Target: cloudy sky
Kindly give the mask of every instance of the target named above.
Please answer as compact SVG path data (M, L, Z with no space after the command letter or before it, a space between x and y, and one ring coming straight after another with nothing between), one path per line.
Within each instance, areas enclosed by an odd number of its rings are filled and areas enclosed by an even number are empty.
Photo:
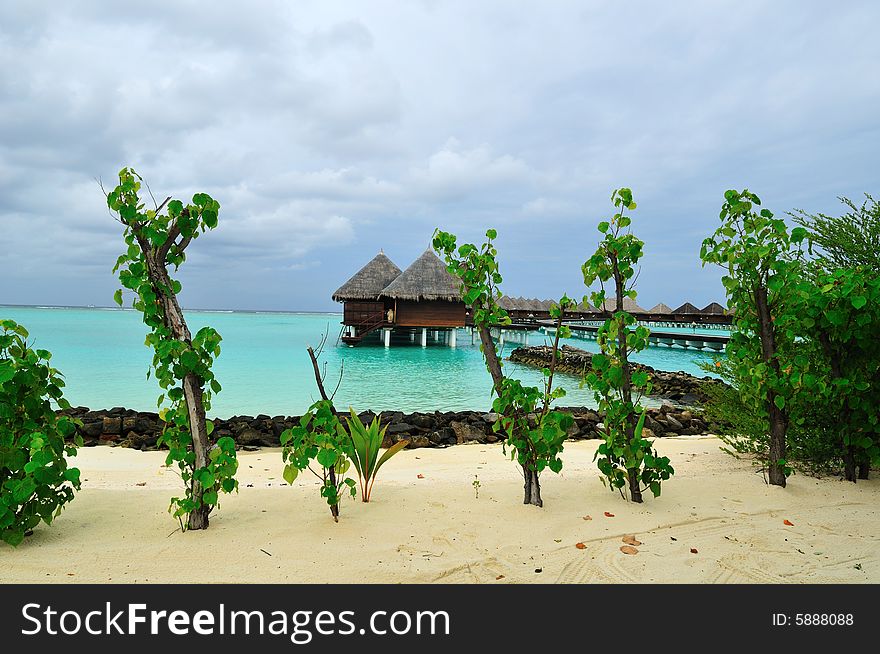
M96 178L111 187L121 166L134 166L160 196L210 192L221 204L220 227L192 245L182 274L184 307L299 310L332 310L331 292L381 248L403 269L425 249L436 226L475 240L489 227L497 228L506 293L547 297L584 292L579 265L596 248L596 224L609 215L611 189L630 185L639 205L632 224L647 244L638 295L642 306L723 300L717 269L700 269L699 242L715 228L723 190L749 186L777 213L796 208L837 213L839 195L880 194L880 41L875 37L880 10L876 2L638 2L376 1L61 3L5 0L0 7L0 304L110 305L117 284L111 270L122 244L119 226L108 214Z

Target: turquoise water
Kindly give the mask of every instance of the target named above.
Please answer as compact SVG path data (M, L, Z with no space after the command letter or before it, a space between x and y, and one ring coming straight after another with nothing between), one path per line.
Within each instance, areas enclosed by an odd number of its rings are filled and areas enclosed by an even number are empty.
M212 415L225 418L238 414L300 415L318 397L306 346L317 345L324 330L330 334L322 361L327 363L328 391L335 387L338 372L344 361L344 377L335 400L338 407L353 406L357 409L416 411L486 409L490 406L491 383L480 353L467 330L459 330L456 349L434 341L424 348L407 340L396 340L389 349L375 342L352 347L336 344L341 314L244 313L187 311L187 319L192 331L209 324L223 335L222 352L214 370L224 389L215 399ZM66 376L68 400L73 404L98 409L122 406L139 410L154 410L159 391L155 380L146 378L152 355L144 343L146 331L138 312L120 309L0 307L0 318L11 318L27 327L35 346L53 351L53 364ZM709 353L663 347L649 347L637 360L659 369L704 375L698 364L712 359ZM590 391L578 388L577 379L563 375L560 384L570 392L561 404L595 406ZM507 370L528 384L541 384L541 371L507 362ZM595 352L595 341L575 339L570 344ZM532 333L529 343L541 344L545 337ZM519 344L507 341L504 350L505 357Z

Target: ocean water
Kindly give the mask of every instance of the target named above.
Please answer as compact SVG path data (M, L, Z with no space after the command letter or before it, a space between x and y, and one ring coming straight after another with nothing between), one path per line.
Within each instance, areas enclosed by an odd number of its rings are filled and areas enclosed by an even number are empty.
M334 403L340 408L413 411L487 410L491 404L491 382L478 347L467 330L458 330L456 349L431 340L426 348L401 338L385 349L377 340L350 347L337 342L342 314L260 313L189 311L185 312L192 332L211 324L224 337L214 371L224 388L214 399L211 415L223 418L241 414L300 415L318 396L306 346L317 346L324 332L329 334L321 362L326 365L328 392L335 388L339 370L345 369ZM52 351L52 364L65 375L67 399L73 404L99 410L119 406L140 410L155 410L159 389L154 379L145 377L153 355L143 342L148 329L134 310L87 308L25 308L0 306L0 318L13 319L28 328L34 346ZM635 359L658 369L704 375L698 363L712 361L712 353L657 346L640 353ZM591 391L579 388L577 377L560 375L558 384L569 392L560 404L595 406ZM505 362L506 370L529 384L540 385L542 377L540 370ZM574 339L569 344L592 351L597 349L595 341ZM528 340L533 346L545 342L546 337L533 333ZM508 356L518 343L506 341L503 355Z

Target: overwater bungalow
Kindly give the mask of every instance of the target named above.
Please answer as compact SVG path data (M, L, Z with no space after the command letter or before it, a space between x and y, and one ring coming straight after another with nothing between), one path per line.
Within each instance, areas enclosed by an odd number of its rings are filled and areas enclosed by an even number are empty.
M716 302L712 302L702 309L701 310L701 314L712 315L725 315L727 312L723 306Z
M630 298L626 297L623 300L623 310L631 314L646 313L646 310L638 305L635 301ZM612 298L606 298L603 304L603 310L607 312L614 312L616 309L616 298L610 297Z
M695 306L689 302L686 302L671 312L676 315L695 314L699 314L700 310Z
M450 346L456 346L456 329L466 325L467 312L461 296L458 280L447 271L446 266L429 248L405 270L401 271L381 252L333 294L333 299L344 303L342 341L353 346L370 334L380 331L382 342L389 347L393 334L408 336L412 340L420 340L426 346L429 329L437 336L444 336Z
M358 342L366 335L385 325L389 310L393 309L393 304L380 296L384 288L401 274L401 269L387 257L381 250L377 255L334 292L331 299L343 303L343 324L346 328L342 339L348 342Z
M647 311L648 314L665 315L672 314L673 312L672 308L665 304L661 302L656 305Z

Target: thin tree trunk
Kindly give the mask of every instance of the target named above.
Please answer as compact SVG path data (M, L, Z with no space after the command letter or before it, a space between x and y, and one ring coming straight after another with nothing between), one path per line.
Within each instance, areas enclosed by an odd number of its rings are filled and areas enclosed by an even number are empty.
M524 498L523 503L533 505L539 507L543 507L543 503L541 498L539 476L536 471L523 467L524 487Z
M869 479L870 462L866 459L862 459L858 465L858 479L866 480Z
M339 503L337 500L337 503L330 506L331 514L334 520L334 522L338 523L340 514L339 509ZM329 477L331 485L335 488L337 483L335 471L335 466L331 466L329 469Z
M852 445L845 445L844 449L843 457L845 480L855 483L857 481L855 449Z
M177 223L173 225L164 244L155 250L141 231L141 224L131 223L132 230L144 256L151 285L158 301L162 303L164 324L174 338L188 345L192 345L192 337L168 275L166 258L172 246L182 254L191 240L187 238L180 243L174 243L180 232ZM189 418L194 456L194 470L207 466L209 445L205 410L202 401L203 381L192 373L188 373L183 380L182 388ZM190 480L193 499L198 507L189 514L187 529L206 529L209 525L209 515L213 507L202 505L204 491L200 482L194 477ZM157 212L170 200L170 196L157 208Z
M493 380L493 385L496 395L500 396L504 377L494 342L492 338L490 328L484 324L479 327L479 332L487 367ZM539 507L543 507L540 491L539 474L535 471L530 469L526 466L522 466L524 482L524 504L529 504Z
M332 401L328 396L325 389L319 367L317 357L312 347L308 346L307 350L313 367L313 370L320 395L324 401L330 402L331 408L335 414L336 410ZM338 500L335 505L330 505L331 515L338 524L340 512ZM335 466L329 467L329 480L335 489L337 485Z
M479 325L479 334L488 369L493 381L493 386L496 393L500 397L503 379L504 379L495 344L492 338L490 328L485 325Z
M203 381L193 373L188 373L183 380L183 392L189 418L194 456L194 470L208 466L208 451L210 445L207 432L206 416L202 400L203 388ZM171 283L166 270L164 261L158 261L147 253L148 270L157 296L164 306L164 318L166 326L174 338L191 346L192 338L181 308L175 294L171 290ZM190 480L193 499L197 505L196 509L189 513L188 522L188 529L195 530L206 529L209 525L209 515L213 507L204 505L202 501L204 491L199 480L194 477Z
M787 412L777 406L775 401L777 394L774 390L768 389L766 396L770 425L770 435L768 477L770 485L786 486L786 479L783 465L778 462L785 459L786 453L786 437L788 425L788 419ZM780 376L780 366L776 355L775 332L770 314L767 287L759 286L755 292L756 305L759 321L759 333L764 361L773 371L776 376Z
M623 402L628 406L632 404L631 370L628 359L628 349L625 330L621 329L618 333L618 348L622 371L621 394ZM627 475L631 501L642 504L643 500L640 485L639 468L627 468ZM623 302L624 280L619 271L616 258L613 263L616 296L615 300L616 304L615 312L620 312L624 310ZM626 443L630 444L634 437L636 422L635 415L631 413L626 417L625 436Z
M205 411L202 402L202 392L201 381L192 372L185 376L183 384L184 394L190 421L190 429L193 440L193 449L195 456L194 466L196 470L208 466L208 456L209 442L207 432ZM188 520L188 529L196 530L209 528L209 515L213 507L202 503L204 491L199 480L194 478L191 480L193 500L197 503L197 508L190 512Z
M850 411L845 400L839 410L840 414L839 422L844 432L840 434L839 441L843 452L844 474L846 480L855 483L857 482L857 466L855 446L845 444L845 432L850 429ZM834 348L827 332L821 331L819 335L819 340L828 359L833 380L842 379L843 375L840 355Z

